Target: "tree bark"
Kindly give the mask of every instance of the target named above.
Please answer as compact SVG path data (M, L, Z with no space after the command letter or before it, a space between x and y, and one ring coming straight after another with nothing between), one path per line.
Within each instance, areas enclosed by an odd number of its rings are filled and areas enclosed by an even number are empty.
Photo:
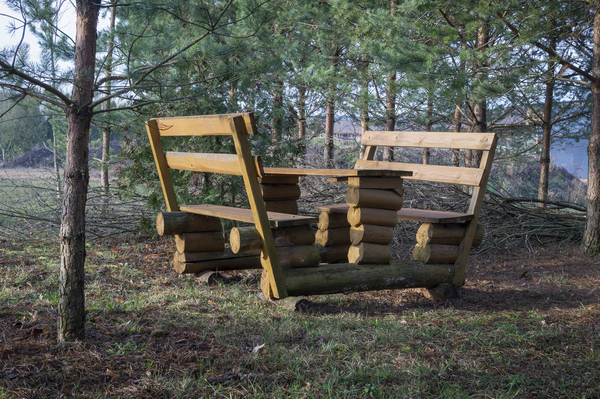
M361 133L361 138L365 131L369 131L369 123L370 121L367 102L363 101L361 105L360 115ZM364 83L361 87L361 91L362 97L366 97L366 95L368 88L368 83ZM360 153L359 155L360 159L363 159L365 150L365 146L361 145L360 149Z
M89 179L88 151L89 131L92 118L92 111L89 107L92 101L94 77L99 3L89 0L77 0L77 16L73 88L72 93L72 104L68 111L68 135L64 179L65 192L63 200L60 235L61 245L61 264L59 276L58 334L58 343L85 338L84 274L85 252L85 209Z
M477 99L473 105L473 115L474 119L473 128L473 132L478 132L482 133L487 131L487 107L486 98L481 99ZM481 52L485 52L488 46L489 32L489 23L485 23L478 29L477 42L477 49ZM485 72L486 66L485 62L476 61L476 66L477 72L476 77L483 85L487 80L487 73ZM480 161L481 161L482 151L471 150L470 167L479 167Z
M395 104L396 96L395 94L396 92L395 84L397 77L395 72L387 75L386 105L385 124L385 131L394 131L396 122L396 111L395 113L396 102ZM383 160L388 162L392 162L394 157L394 147L384 147L383 152Z
M460 106L456 104L455 108L454 119L454 129L453 131L457 133L461 131L461 113ZM452 151L452 155L451 164L456 167L460 166L460 150L458 149L453 149Z
M307 89L303 86L298 88L299 93L298 106L298 138L303 139L306 134L306 95Z
M428 96L427 106L426 113L426 123L424 129L425 132L431 132L432 126L431 120L432 118L432 110L433 106L431 96ZM423 148L423 164L427 165L428 163L429 165L430 153L430 148Z
M103 145L102 150L101 186L104 197L105 208L108 204L109 184L109 173L110 151L111 126L109 121L107 121L102 136ZM106 59L106 65L105 72L107 77L112 76L113 66L114 37L115 33L116 13L116 5L119 0L111 0L111 9L110 26L108 47ZM111 95L111 80L108 80L106 84L106 94ZM105 110L110 110L112 103L111 99L105 102Z
M547 79L545 93L545 100L542 125L543 129L542 134L542 149L540 159L540 173L538 189L538 200L546 201L548 192L549 182L550 148L551 143L553 91L555 83L554 76L554 70L555 62L551 59L548 63ZM557 43L556 37L552 37L550 41L550 48L555 52ZM538 207L547 207L545 202L539 202Z
M596 255L600 253L600 1L597 0L593 2L594 14L593 31L594 29L593 42L593 56L592 69L594 79L590 82L592 87L592 108L590 141L588 147L588 177L586 230L584 236L582 248L588 255Z
M334 124L335 102L333 98L333 89L330 89L326 103L326 111L325 134L325 151L324 155L325 159L325 168L332 168L334 141L333 143L334 129Z

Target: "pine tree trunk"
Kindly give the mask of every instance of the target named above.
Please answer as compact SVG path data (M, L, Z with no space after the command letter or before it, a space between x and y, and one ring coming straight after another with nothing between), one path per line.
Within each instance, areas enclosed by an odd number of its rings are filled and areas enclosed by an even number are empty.
M361 132L361 136L367 131L369 130L369 120L370 122L368 110L366 109L366 105L363 105L361 110L360 113ZM363 159L365 150L365 146L361 144L360 153L360 159Z
M333 160L333 151L334 145L333 141L334 129L334 119L335 107L332 90L331 88L327 99L326 110L325 135L325 150L324 154L325 160L325 168L332 168Z
M546 201L547 199L549 184L550 147L551 143L552 121L552 111L554 82L554 61L549 61L545 94L545 100L542 125L543 125L542 138L542 148L540 160L540 173L538 189L538 199ZM554 52L556 49L556 38L552 37L550 43L550 47ZM540 207L546 207L545 203L541 202L537 204Z
M109 187L109 174L110 152L111 127L108 121L103 131L102 140L103 144L102 151L101 186L104 198L105 209L108 203ZM106 67L105 71L107 77L112 77L113 68L114 35L116 19L116 5L119 0L111 0L111 12L110 23L109 40L106 61ZM106 84L106 94L111 95L111 82L109 79ZM109 99L105 104L105 110L110 110L112 102Z
M426 113L426 123L424 129L425 132L431 132L432 126L431 119L432 121L432 110L433 106L431 96L428 96L427 106ZM430 155L430 149L428 148L423 148L423 164L427 165L428 163L429 165Z
M303 86L298 88L299 93L298 106L298 138L303 139L306 134L306 95L307 89Z
M588 178L587 201L587 211L586 230L584 236L582 248L588 255L596 255L600 253L600 1L597 0L593 2L594 9L593 38L593 57L592 68L594 80L590 82L592 87L592 109L590 139L588 147Z
M458 133L459 132L461 131L461 115L460 106L456 104L455 108L454 119L454 132ZM460 150L456 149L452 149L452 155L451 164L454 166L458 167L460 164Z
M487 107L486 98L481 99L477 99L473 106L474 121L473 132L478 132L483 133L487 131ZM478 51L484 53L488 47L489 33L489 23L485 23L478 29L477 42L477 47ZM486 71L487 64L479 58L476 62L476 79L483 83L487 82L488 79ZM470 167L479 167L482 155L482 151L472 149L470 159Z
M275 146L278 144L283 133L283 81L277 80L274 84L273 105L271 125L272 125L272 145Z
M99 11L98 3L90 0L77 0L77 19L73 89L72 94L72 104L68 112L68 137L64 175L65 187L62 209L60 236L61 244L61 262L59 278L58 329L58 343L85 338L84 268L85 258L85 210L89 180L88 145L92 113L88 106L92 102L93 92L98 17Z
M396 97L395 93L396 93L395 83L396 81L396 72L387 75L386 103L385 126L385 131L394 131L396 122L396 102L395 104ZM383 161L392 162L394 159L394 151L393 147L384 147L383 152Z

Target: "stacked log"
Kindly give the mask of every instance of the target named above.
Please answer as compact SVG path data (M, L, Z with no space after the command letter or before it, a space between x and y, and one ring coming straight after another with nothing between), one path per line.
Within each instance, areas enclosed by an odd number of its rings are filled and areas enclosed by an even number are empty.
M350 225L347 219L347 207L317 207L321 212L319 216L318 229L315 235L315 241L320 253L322 263L328 263L347 262L350 245Z
M299 179L298 176L283 176L271 175L259 178L260 187L267 211L291 214L298 214L298 206L297 201L300 197L301 192L298 183Z
M397 220L397 211L402 207L403 197L402 179L378 178L355 178L347 180L349 187L345 197L349 207L346 218L351 226L349 236L351 243L348 253L348 262L360 264L388 264L391 260L391 250L389 246L393 239L393 233Z
M416 235L417 243L414 248L412 256L414 260L419 260L429 264L451 264L455 262L459 255L459 247L465 235L466 227L466 223L423 223L418 230ZM472 248L478 247L481 243L484 235L484 230L482 225L478 223L472 245Z
M173 235L175 239L176 249L173 262L174 268L179 274L192 273L199 273L206 270L229 270L261 268L260 252L246 253L239 255L225 248L225 242L219 218L180 212L164 212L158 214L156 222L157 231L160 236Z
M314 230L308 225L302 225L298 226L290 226L271 229L278 255L281 268L314 267L319 265L320 261L320 254L318 248L314 246L315 236ZM259 233L253 225L248 227L243 227L233 228L230 235L230 246L233 253L238 254L250 253L262 250L262 241Z

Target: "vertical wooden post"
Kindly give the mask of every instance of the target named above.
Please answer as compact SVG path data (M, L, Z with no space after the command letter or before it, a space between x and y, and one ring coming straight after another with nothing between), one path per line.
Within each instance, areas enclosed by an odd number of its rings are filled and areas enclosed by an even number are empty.
M179 211L179 209L171 180L167 163L162 145L157 121L153 119L146 122L146 126L150 141L152 150L160 180L168 211L173 212Z
M495 135L489 151L483 153L480 165L483 169L483 174L479 186L473 188L473 193L468 213L474 214L474 218L467 222L465 236L459 246L459 255L455 263L456 271L452 283L458 287L463 286L465 281L466 267L473 240L475 236L480 212L482 207L483 198L486 190L497 143L498 138Z
M269 284L261 283L261 287L266 297L273 296L280 299L287 297L287 292L276 249L266 210L265 204L262 198L260 186L258 182L258 173L251 155L250 147L248 142L246 126L243 117L239 116L230 118L230 124L235 147L240 161L240 166L246 189L256 228L260 235L263 245L263 250L264 264L267 274Z

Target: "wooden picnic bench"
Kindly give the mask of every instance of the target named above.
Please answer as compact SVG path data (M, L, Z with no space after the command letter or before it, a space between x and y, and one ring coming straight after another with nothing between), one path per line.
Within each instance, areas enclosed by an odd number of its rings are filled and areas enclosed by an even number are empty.
M366 187L373 189L387 199L373 203L373 199L359 191L356 198L347 195L348 203L354 211L354 220L358 223L385 219L389 225L390 214L395 223L397 210L402 206L401 178L413 175L413 171L363 167L347 170L264 168L260 158L252 156L247 135L257 134L253 114L241 114L164 118L150 119L146 124L168 211L157 216L157 230L160 235L175 235L177 250L174 260L175 269L181 273L202 271L207 267L219 269L262 268L261 288L266 297L283 298L293 296L394 288L421 287L429 288L453 281L456 267L446 264L429 265L419 261L390 261L386 256L381 264L360 261L364 255L367 259L378 251L357 252L357 262L349 263L320 265L323 255L314 244L314 232L306 225L319 222L319 218L297 215L292 205L290 213L268 211L268 203L277 207L298 195L298 189L278 186L296 184L298 176L313 175L330 176L334 179L347 181L351 189ZM171 182L170 169L237 175L242 176L251 209L208 204L194 205L179 205ZM196 136L208 136L212 135L230 136L234 144L236 154L164 152L161 137ZM220 220L224 218L251 224L248 228L237 228L237 243L229 248L225 246Z
M402 208L397 211L397 219L422 222L417 235L417 242L413 251L413 259L431 263L453 263L457 267L453 282L457 287L464 284L466 263L473 244L479 245L484 232L478 221L497 143L497 136L493 133L408 132L400 131L365 131L362 136L361 144L365 147L364 156L354 164L356 169L411 171L412 175L403 179L463 186L469 187L471 194L471 200L465 212L459 212L425 209ZM444 149L482 151L480 166L475 168L446 165L418 164L397 161L387 162L375 160L377 147ZM326 219L333 214L350 214L352 207L344 204L316 207L322 212L320 220ZM368 194L370 188L356 188ZM360 228L359 224L350 228Z

